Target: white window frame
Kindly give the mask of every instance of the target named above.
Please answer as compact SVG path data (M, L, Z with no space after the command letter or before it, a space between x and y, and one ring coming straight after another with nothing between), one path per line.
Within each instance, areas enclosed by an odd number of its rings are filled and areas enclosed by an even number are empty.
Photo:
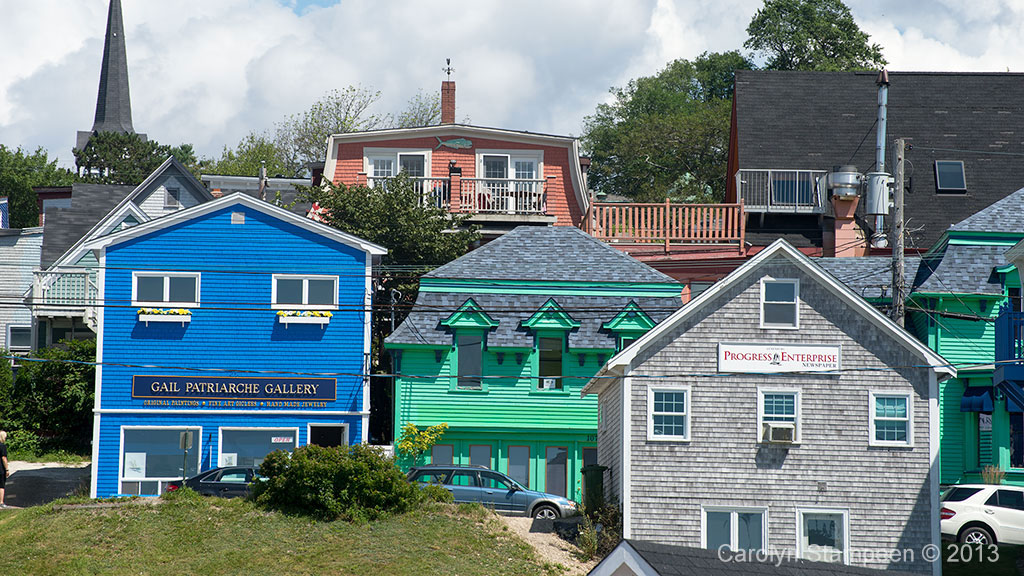
M738 523L737 513L760 513L762 517L762 529L761 550L768 551L768 523L769 519L768 508L763 506L743 506L709 505L701 504L700 548L707 548L707 512L730 513L730 549L734 551L739 550L736 546L738 539Z
M131 297L133 306L148 307L191 308L199 307L201 300L201 273L195 272L171 272L149 271L132 271L132 282ZM169 298L169 290L170 278L190 277L195 279L196 290L194 302L150 301L139 300L137 296L138 281L139 277L162 277L164 281L163 296Z
M869 409L869 446L886 447L913 447L914 443L914 439L913 394L909 392L900 392L871 390L868 395ZM907 441L903 442L895 441L885 441L877 440L875 432L876 416L875 400L880 397L901 398L906 399L907 412L907 416L905 420L907 428ZM894 418L879 418L884 421L899 420Z
M6 349L13 354L31 352L33 339L32 332L32 325L24 325L12 324L7 326L5 344ZM12 331L15 329L25 329L27 328L29 332L29 344L27 347L23 346L19 347L13 347L11 342L12 338Z
M763 436L764 421L764 396L767 394L793 394L795 397L795 419L794 423L795 431L793 444L800 444L802 436L802 395L800 390L795 388L788 388L769 386L757 386L757 443L767 443Z
M278 431L294 433L292 451L299 446L299 427L247 427L227 426L218 428L218 451L217 458L218 466L226 466L223 462L224 450L223 435L224 431Z
M776 278L766 277L761 279L760 284L759 312L760 314L760 328L765 329L790 329L794 330L799 329L800 311L799 312L800 292L800 286L799 279L791 278ZM792 325L788 324L774 324L766 323L765 318L765 304L789 304L789 302L775 301L766 301L765 297L766 287L766 283L791 283L794 287L794 322Z
M376 159L385 159L393 161L393 173L391 177L397 176L401 169L400 160L399 156L404 155L419 155L424 157L424 178L432 178L431 174L432 150L428 148L381 148L367 147L363 149L364 159L364 170L368 178L372 180L379 177L374 176L374 168L373 161Z
M182 189L175 187L164 187L164 202L163 209L176 210L181 209L183 205L181 201L181 197Z
M796 530L797 558L802 560L805 552L803 542L803 522L805 514L834 514L842 516L843 530L843 564L850 565L850 549L849 508L843 508L796 507Z
M338 307L339 293L339 277L335 275L293 274L272 274L272 281L271 308L277 310L336 310ZM332 305L312 305L308 304L309 295L308 292L308 280L333 280L335 285L333 293L334 295L334 301ZM303 304L277 304L277 283L279 279L299 280L303 280L302 296Z
M310 444L311 433L313 428L322 427L336 427L340 426L344 429L342 433L343 439L343 446L350 446L350 425L346 422L308 422L306 429L307 434L306 439L306 445Z
M647 405L646 409L647 417L647 441L664 442L689 442L691 437L692 411L691 409L692 399L691 385L675 385L669 384L665 385L649 386L647 392ZM685 392L685 436L671 435L654 435L654 398L655 392ZM668 414L679 414L677 413L665 413Z
M163 494L163 487L167 482L180 481L181 477L177 476L171 477L124 478L125 432L129 430L167 430L192 431L194 443L190 451L197 454L197 474L202 472L202 427L193 425L145 426L147 425L127 425L120 427L120 437L118 457L118 493L123 493L123 483L128 482L158 482L158 494ZM188 469L184 473L188 477Z
M543 150L522 149L518 150L514 149L477 149L475 158L476 168L475 172L477 179L487 179L484 172L484 156L501 156L506 158L506 180L515 180L515 161L520 160L533 161L535 164L536 171L535 180L544 180L544 154Z

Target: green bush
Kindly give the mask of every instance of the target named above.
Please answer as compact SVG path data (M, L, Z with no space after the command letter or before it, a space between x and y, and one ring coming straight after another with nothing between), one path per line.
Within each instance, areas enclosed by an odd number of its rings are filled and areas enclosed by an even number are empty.
M420 494L423 501L427 502L450 503L454 503L454 498L451 492L437 484L429 484L421 487Z
M24 430L10 430L8 434L7 442L9 459L30 459L39 455L41 451L41 441L38 435L32 432Z
M580 525L580 531L576 541L579 550L575 553L577 557L583 560L589 560L596 556L605 556L621 542L622 526L622 516L621 509L616 505L607 503L595 509L582 509L584 517Z
M296 449L291 455L282 451L269 454L260 466L260 474L267 479L254 485L252 497L258 503L272 509L306 514L323 519L372 520L391 513L405 512L415 507L421 499L418 488L409 483L390 457L385 457L379 449L364 445L332 448L308 445Z

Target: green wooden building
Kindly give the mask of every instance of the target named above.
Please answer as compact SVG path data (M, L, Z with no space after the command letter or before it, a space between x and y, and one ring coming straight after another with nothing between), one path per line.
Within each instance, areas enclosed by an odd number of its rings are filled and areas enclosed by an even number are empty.
M449 430L424 458L426 462L482 465L508 474L527 487L580 499L581 467L596 462L598 413L596 398L580 398L581 389L612 355L681 306L681 286L673 279L592 238L576 228L564 226L523 226L422 277L415 308L386 341L395 365L395 438L409 422L421 428L446 422Z

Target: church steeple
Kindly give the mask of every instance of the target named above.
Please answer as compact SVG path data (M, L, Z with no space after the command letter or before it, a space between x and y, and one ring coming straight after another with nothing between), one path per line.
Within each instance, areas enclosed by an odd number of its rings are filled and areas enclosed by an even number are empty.
M100 132L112 132L127 133L134 132L132 121L124 30L120 0L110 0L97 102L94 123L91 131L78 131L77 148L83 149L91 135Z

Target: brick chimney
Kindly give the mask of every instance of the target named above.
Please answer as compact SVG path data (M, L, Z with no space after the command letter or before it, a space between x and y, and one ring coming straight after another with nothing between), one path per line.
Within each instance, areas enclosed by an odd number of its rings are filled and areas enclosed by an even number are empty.
M455 81L443 81L441 89L441 124L455 124Z

